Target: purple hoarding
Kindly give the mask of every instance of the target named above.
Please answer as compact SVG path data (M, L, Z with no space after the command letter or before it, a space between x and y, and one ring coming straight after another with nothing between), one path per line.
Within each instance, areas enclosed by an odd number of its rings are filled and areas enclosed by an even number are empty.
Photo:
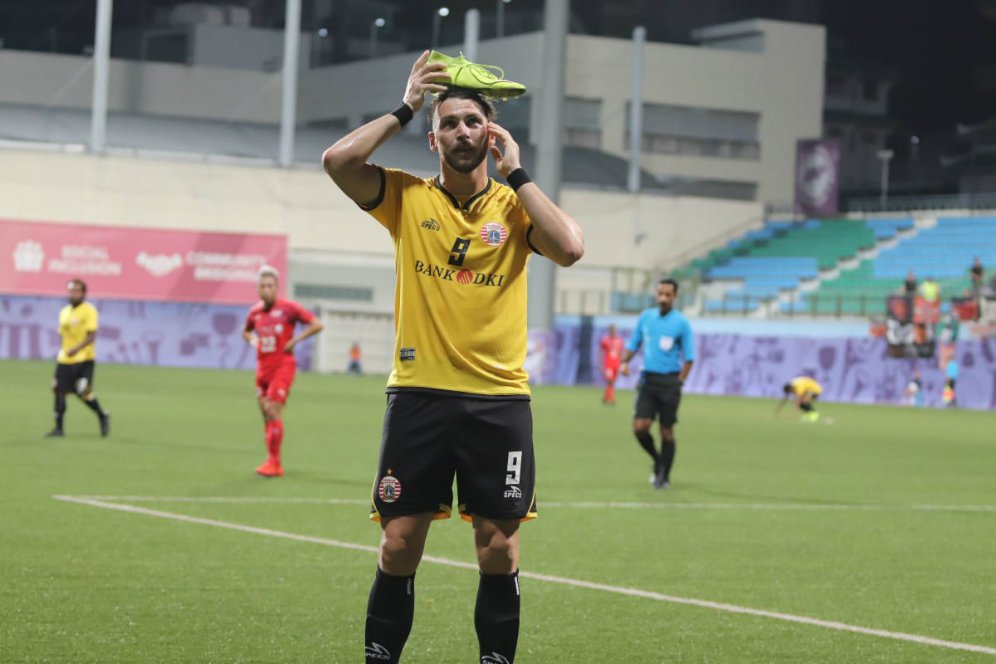
M100 324L96 344L98 361L162 366L248 369L255 368L255 352L240 336L249 303L244 307L228 305L94 300L100 314ZM21 359L50 359L54 362L60 343L57 327L58 312L66 303L63 298L0 296L0 358ZM306 341L297 349L298 366L303 369L311 368L313 346Z
M856 403L901 404L903 392L915 369L920 369L926 406L940 406L945 376L935 359L896 359L888 357L886 340L867 338L811 338L784 336L772 337L726 334L705 334L696 336L697 357L686 385L686 393L781 398L783 384L797 375L811 375L825 387L821 400ZM960 407L976 409L996 409L996 339L958 342L955 356L959 363L960 373L957 383L957 402ZM570 385L572 364L558 366L559 373L549 381ZM588 352L593 366L599 366L597 341L606 331L596 328L593 335L594 342ZM619 387L633 387L637 379L620 377ZM569 338L568 328L578 326L558 325L561 339ZM604 385L600 372L593 372L593 384ZM641 354L631 364L635 373L640 366ZM631 330L620 327L619 333L628 339ZM575 374L580 363L575 356L573 363Z

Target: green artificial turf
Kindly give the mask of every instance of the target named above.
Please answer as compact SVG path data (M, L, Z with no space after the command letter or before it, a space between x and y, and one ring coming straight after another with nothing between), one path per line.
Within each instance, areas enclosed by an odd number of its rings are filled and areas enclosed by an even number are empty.
M655 662L749 663L996 662L996 656L670 601L682 597L996 649L996 413L820 404L834 424L803 424L792 414L773 417L774 401L685 396L677 429L678 453L670 490L654 491L647 484L650 463L629 432L633 393L621 392L617 408L603 407L594 388L535 388L533 399L540 519L522 527L522 571L654 593L651 598L524 577L519 664ZM252 473L265 454L250 373L98 365L97 394L112 416L112 436L100 439L93 414L70 400L65 439L41 438L51 425L50 364L4 361L0 366L0 487L0 662L361 662L366 598L376 565L375 553L332 545L336 542L376 547L380 529L366 518L384 408L383 377L299 375L285 415L284 478L265 480ZM472 616L477 582L475 571L426 561L417 573L415 625L402 661L421 664L478 661ZM432 525L426 555L473 563L471 527L455 518ZM208 519L215 526L56 500L56 496L111 496L101 503ZM224 523L267 529L266 533L227 529ZM287 539L269 531L318 538L320 542Z

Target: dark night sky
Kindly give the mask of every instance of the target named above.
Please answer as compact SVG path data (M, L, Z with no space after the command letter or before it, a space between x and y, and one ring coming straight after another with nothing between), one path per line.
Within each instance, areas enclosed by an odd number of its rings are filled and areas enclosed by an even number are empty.
M628 38L635 23L646 24L650 40L687 40L688 30L699 25L755 16L826 24L834 58L839 53L850 59L881 64L895 72L898 80L892 94L890 115L900 131L923 133L950 130L956 122L969 123L996 116L996 0L572 0L572 31ZM95 0L0 0L0 32L6 48L48 50L56 43L56 50L79 53L92 39ZM150 22L154 8L174 5L178 0L117 0L115 11L115 27L127 27ZM382 4L400 7L399 30L407 24L419 23L446 0L381 0ZM256 14L268 22L279 22L283 4L277 0L226 0L233 4L247 4L257 8ZM471 6L480 9L486 21L493 15L496 0L448 0L449 7L458 15ZM513 0L507 7L508 16L518 12L538 14L542 9L542 0ZM317 23L320 17L310 16L311 0L305 0L305 20ZM331 4L336 7L349 6L349 0L337 0ZM986 6L992 18L986 18Z
M842 46L851 54L879 62L894 69L900 77L891 99L890 114L901 124L906 124L911 130L924 133L943 129L957 122L976 122L996 115L996 17L986 19L980 9L983 3L966 0L937 1L932 0L837 0L825 3L825 24L835 46Z

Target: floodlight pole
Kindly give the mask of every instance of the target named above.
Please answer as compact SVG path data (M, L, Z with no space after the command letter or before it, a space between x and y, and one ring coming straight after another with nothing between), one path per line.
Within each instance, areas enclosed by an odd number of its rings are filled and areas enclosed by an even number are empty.
M643 90L643 66L646 35L646 27L638 26L633 29L633 62L630 113L629 165L627 181L627 188L632 194L640 191L640 172L642 145L643 110L642 106Z
M91 109L91 124L90 151L96 154L103 153L106 147L106 131L109 81L109 62L111 31L111 22L113 11L113 0L97 0L97 8L93 57L93 66L94 70Z
M476 9L470 9L465 13L463 54L469 61L476 61L478 49L480 28L480 11Z
M536 174L536 182L546 195L555 203L559 202L562 168L563 99L564 95L568 12L568 0L546 0L544 8L544 55L542 59L540 80L544 82L538 93L539 115ZM555 283L555 265L546 258L536 256L531 260L528 282L528 325L530 330L552 330L553 318Z
M280 167L288 167L293 163L296 119L297 86L300 46L301 0L286 0L286 8L282 78L282 95L279 158Z
M887 207L889 183L889 164L894 155L894 151L887 149L882 149L877 152L877 157L882 161L881 168L880 199L880 209L884 211Z

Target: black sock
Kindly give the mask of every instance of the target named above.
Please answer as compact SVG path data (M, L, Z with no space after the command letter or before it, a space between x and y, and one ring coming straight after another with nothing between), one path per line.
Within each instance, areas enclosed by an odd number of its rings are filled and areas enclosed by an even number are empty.
M673 465L674 459L676 452L676 443L674 439L669 440L662 440L661 461L664 480L669 481L670 472Z
M101 408L98 401L96 397L89 399L83 399L84 404L94 412L99 416L97 417L103 417L105 414Z
M648 432L634 434L643 449L650 455L654 462L655 473L660 463L660 458L655 449L654 441L652 435Z
M507 662L511 664L514 660L520 624L520 597L518 581L518 570L510 574L481 574L479 584L474 620L480 647L481 662Z
M414 576L393 576L385 573L378 568L374 582L369 595L365 632L365 661L369 664L396 664L412 628L414 610Z
M61 393L56 393L55 398L55 429L60 430L63 428L64 415L66 410L66 402L65 395Z

